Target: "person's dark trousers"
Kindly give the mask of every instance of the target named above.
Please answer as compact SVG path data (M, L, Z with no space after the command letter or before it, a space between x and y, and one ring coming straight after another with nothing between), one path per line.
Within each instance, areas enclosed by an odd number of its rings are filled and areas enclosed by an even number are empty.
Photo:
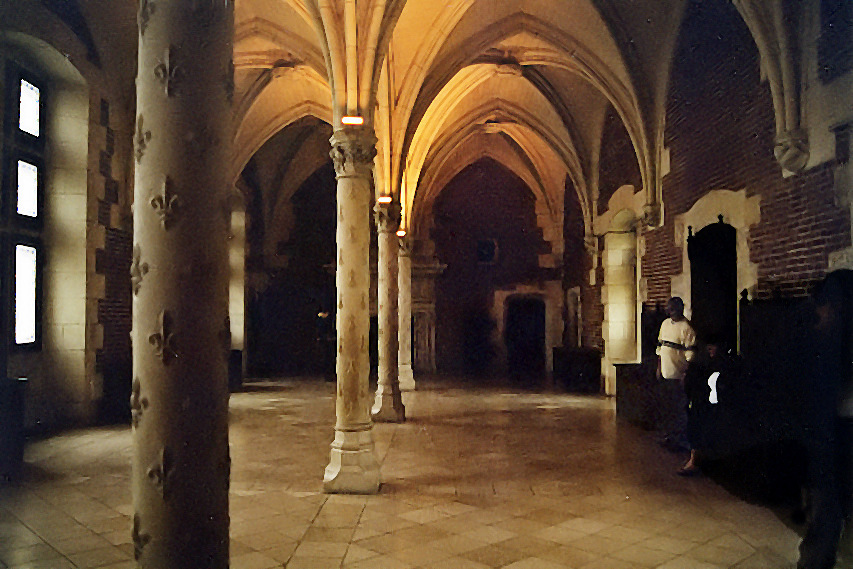
M664 429L665 439L672 449L689 450L689 444L687 434L687 412L688 400L683 385L683 381L678 379L662 379L660 388L663 411L662 421Z

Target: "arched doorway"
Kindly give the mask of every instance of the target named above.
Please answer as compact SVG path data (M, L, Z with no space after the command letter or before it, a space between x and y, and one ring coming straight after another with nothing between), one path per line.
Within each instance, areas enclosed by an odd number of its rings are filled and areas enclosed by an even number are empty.
M691 301L692 312L691 321L701 340L723 342L730 348L735 348L737 340L737 242L735 228L724 222L721 214L717 223L710 224L695 234L689 228L688 243L688 257L690 261Z
M506 299L504 336L507 358L507 367L510 379L516 384L526 387L539 387L545 375L546 369L545 341L546 337L546 303L541 297L522 295L515 295Z

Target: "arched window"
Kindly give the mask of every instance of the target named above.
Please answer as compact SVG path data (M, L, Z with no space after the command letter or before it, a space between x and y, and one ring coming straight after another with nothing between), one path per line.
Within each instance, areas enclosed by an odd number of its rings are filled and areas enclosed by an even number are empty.
M7 61L4 86L5 105L2 156L3 183L0 198L0 228L4 258L9 260L3 268L3 301L9 315L9 341L13 349L39 349L41 345L41 280L42 246L41 232L43 227L46 131L45 102L47 94L43 82L16 64Z

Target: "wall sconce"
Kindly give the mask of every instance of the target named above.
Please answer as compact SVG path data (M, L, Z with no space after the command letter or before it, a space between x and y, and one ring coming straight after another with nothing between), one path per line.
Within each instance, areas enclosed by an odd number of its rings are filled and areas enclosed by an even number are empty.
M390 196L381 196L377 198L377 203L382 204L388 204L392 203L392 197Z
M407 233L405 229L401 228L396 232L396 234L397 236L403 238L401 237L405 237Z
M355 126L364 125L364 118L360 116L343 116L340 122L344 125Z

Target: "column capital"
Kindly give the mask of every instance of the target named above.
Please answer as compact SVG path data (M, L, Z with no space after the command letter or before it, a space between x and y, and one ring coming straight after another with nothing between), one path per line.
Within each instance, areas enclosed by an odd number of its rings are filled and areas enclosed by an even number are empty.
M774 151L774 155L782 168L787 171L794 173L798 173L804 169L809 159L809 143L807 133L802 129L795 129L786 131L776 136Z
M361 127L345 127L335 131L330 139L332 147L330 153L337 177L355 177L372 178L373 160L377 153L376 148L377 139L372 129Z
M415 242L414 238L407 234L403 237L399 237L399 256L411 258L413 254Z
M395 233L399 227L401 219L401 207L399 202L393 202L386 204L376 202L373 209L376 228L379 233Z

